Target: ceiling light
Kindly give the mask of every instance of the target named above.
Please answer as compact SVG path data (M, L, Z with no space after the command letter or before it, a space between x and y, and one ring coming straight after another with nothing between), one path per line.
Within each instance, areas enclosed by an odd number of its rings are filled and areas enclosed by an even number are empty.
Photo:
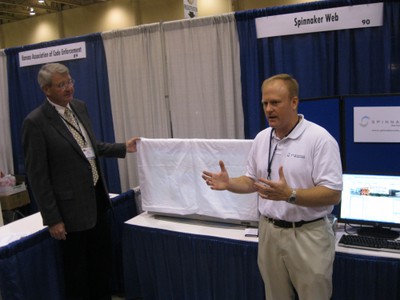
M45 2L45 0L38 0L39 5L40 4L44 4Z
M29 15L33 16L34 15L36 14L33 7L30 7Z

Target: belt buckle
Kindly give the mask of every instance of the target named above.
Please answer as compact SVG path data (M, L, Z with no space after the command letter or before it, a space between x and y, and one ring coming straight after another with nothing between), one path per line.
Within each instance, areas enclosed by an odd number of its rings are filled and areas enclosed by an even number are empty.
M286 229L289 228L294 228L294 224L295 225L293 222L289 222L281 220L276 220L272 218L268 218L268 221L273 224L273 225L277 227ZM289 226L290 223L293 226Z
M272 218L268 218L269 223L273 224L275 226L280 227L276 224L276 220Z

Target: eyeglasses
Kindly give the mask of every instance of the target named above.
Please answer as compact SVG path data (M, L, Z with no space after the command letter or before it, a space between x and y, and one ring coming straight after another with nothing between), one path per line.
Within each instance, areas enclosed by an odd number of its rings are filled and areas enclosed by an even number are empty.
M66 82L62 82L55 86L59 89L64 90L69 87L72 86L70 87L74 86L75 80L73 79L71 79Z

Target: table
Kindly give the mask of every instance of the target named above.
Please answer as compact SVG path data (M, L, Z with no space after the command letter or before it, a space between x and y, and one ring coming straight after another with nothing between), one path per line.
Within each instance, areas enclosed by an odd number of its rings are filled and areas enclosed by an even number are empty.
M140 296L145 300L215 299L222 300L227 299L248 300L265 299L263 283L257 267L257 238L244 237L244 227L240 226L205 222L158 216L144 213L126 222L123 229L123 251L126 300ZM400 255L347 248L337 246L333 277L334 293L332 299L343 300L361 300L400 299ZM337 241L343 232L338 232Z
M15 299L50 299L54 300L63 299L63 280L60 268L61 262L61 257L57 241L51 238L46 227L42 225L40 213L32 215L0 227L0 288L2 300ZM111 276L113 293L118 294L124 292L123 268L122 263L122 229L124 222L137 214L135 196L133 189L112 198L113 208L109 215L112 222L113 269Z
M334 266L333 282L334 288L334 299L375 300L385 299L390 300L400 299L400 287L398 283L400 282L400 254L396 253L366 250L342 247L337 244L343 232L343 224L341 224L336 237L336 254Z
M145 213L126 222L124 230L123 249L125 275L126 299L133 299L140 296L144 299L199 299L203 300L210 299L260 299L259 294L263 297L264 289L256 262L257 252L257 238L244 237L244 226L219 223L205 223L200 221L159 217Z

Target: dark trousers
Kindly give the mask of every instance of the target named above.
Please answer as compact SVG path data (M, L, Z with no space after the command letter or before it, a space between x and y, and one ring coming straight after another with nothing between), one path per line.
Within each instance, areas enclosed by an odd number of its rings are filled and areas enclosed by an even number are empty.
M68 232L66 240L61 242L61 248L64 267L64 274L66 295L66 299L89 299L94 300L111 299L110 286L111 262L112 257L111 252L111 245L110 226L107 214L108 205L106 205L108 200L103 198L100 193L97 193L98 209L97 223L95 227L89 230L78 232Z

